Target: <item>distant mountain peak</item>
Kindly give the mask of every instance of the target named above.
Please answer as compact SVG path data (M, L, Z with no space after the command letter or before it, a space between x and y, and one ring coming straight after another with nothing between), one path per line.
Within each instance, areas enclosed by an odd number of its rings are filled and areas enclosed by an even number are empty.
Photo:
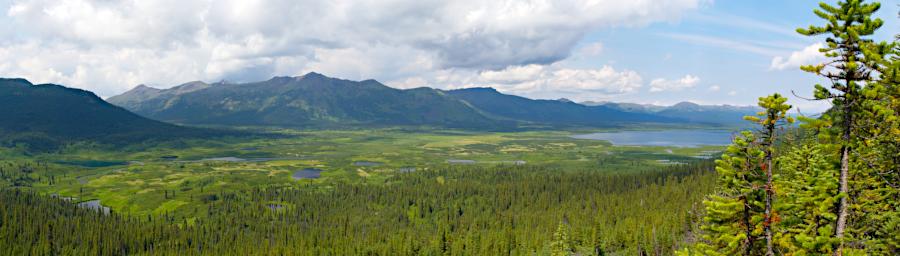
M668 109L688 111L700 111L704 110L704 107L698 104L690 102L684 101L686 102L680 102L668 108Z
M151 87L144 84L139 84L130 91L132 91L136 92L145 91L160 91L161 89Z
M692 102L684 101L682 102L680 102L672 106L675 107L696 107L701 105Z
M300 77L303 78L328 78L328 77L320 73L314 72L309 72Z

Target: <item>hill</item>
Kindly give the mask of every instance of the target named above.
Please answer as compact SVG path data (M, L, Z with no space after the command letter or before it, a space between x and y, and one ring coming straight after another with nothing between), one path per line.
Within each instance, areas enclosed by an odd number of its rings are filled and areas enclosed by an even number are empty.
M5 145L26 144L30 149L41 150L52 150L63 144L79 141L88 141L111 144L121 144L154 140L167 140L173 138L197 137L228 134L228 132L183 127L148 119L106 102L91 92L52 84L43 84L35 85L24 79L0 79L0 119L0 143Z

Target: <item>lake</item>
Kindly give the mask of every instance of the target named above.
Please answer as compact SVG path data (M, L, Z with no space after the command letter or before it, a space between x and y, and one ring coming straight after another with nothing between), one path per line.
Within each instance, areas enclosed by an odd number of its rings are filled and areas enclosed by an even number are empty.
M570 137L577 139L601 140L608 141L616 145L639 146L662 146L685 147L695 147L705 145L727 145L731 143L733 132L724 130L660 130L658 131L629 131L607 132L596 133L575 135Z

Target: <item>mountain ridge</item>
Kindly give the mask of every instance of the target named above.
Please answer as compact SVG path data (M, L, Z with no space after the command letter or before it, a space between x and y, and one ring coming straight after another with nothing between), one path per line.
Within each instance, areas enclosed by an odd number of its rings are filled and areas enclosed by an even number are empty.
M133 142L160 141L174 138L205 137L209 135L224 135L228 132L178 126L142 117L105 101L90 91L53 84L33 84L27 80L19 78L13 79L0 78L0 109L5 109L0 114L0 143L11 146L22 144L40 151L53 150L65 144L81 141L98 142L108 144L119 144Z

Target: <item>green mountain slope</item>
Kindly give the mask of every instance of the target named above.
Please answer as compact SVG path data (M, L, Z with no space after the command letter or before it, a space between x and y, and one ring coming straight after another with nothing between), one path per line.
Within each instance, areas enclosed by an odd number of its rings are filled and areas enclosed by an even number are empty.
M34 85L23 79L0 79L0 117L0 143L7 145L25 144L30 148L40 150L51 150L63 144L78 141L88 141L111 144L122 144L152 140L166 140L172 138L194 137L227 134L227 132L177 126L141 117L126 110L108 103L90 92L51 84Z

